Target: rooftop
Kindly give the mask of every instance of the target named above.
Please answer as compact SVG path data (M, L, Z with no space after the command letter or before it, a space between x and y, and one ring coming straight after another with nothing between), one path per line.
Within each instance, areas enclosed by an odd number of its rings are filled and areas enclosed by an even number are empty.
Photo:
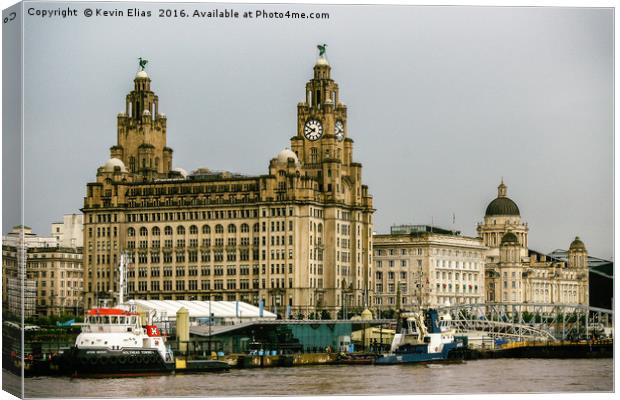
M459 231L454 231L441 228L429 225L393 225L390 229L390 234L416 234L429 232L430 233L444 234L449 235L453 235L457 236L462 233Z

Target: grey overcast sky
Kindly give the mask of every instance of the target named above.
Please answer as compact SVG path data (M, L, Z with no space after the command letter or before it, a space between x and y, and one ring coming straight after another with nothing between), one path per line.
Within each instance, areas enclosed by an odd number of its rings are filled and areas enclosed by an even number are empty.
M174 150L174 165L190 171L202 166L254 175L266 173L269 159L288 144L296 129L296 104L304 98L304 85L311 77L317 43L327 43L333 78L340 84L340 98L348 107L349 136L354 139L354 159L363 164L363 178L374 198L376 232L387 232L393 223L433 224L475 236L476 223L482 221L487 204L495 197L502 176L530 229L530 248L545 252L567 247L577 234L583 239L591 255L611 259L613 249L613 11L605 8L264 5L175 4L169 8L206 11L216 9L330 12L329 20L156 18L163 4L127 3L73 4L80 16L66 19L25 16L25 223L40 234L49 234L50 223L61 219L61 215L80 211L87 182L94 181L97 168L109 158L109 147L116 142L116 114L124 109L124 96L131 90L139 56L149 59L147 70L160 100L160 110L168 115L168 143ZM154 13L152 18L83 17L85 7L124 10L134 7ZM3 232L19 221L15 215L4 211ZM28 3L27 7L51 9L64 4Z

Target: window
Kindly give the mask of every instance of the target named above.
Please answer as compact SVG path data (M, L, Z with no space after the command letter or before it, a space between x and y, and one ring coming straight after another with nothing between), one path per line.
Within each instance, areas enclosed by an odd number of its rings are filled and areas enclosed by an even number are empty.
M224 229L222 225L221 224L217 224L215 228L215 232L220 234L224 232Z
M211 233L211 229L209 225L204 225L202 228L202 233L205 234L209 234Z
M168 226L167 225L164 229L164 234L168 236L172 235L173 233L172 227Z
M177 235L185 235L185 228L182 226L178 226L177 229Z
M135 229L131 227L129 229L128 227L127 234L130 238L131 237L135 236Z
M189 229L190 230L190 234L198 234L198 230L197 226L193 225L191 225Z

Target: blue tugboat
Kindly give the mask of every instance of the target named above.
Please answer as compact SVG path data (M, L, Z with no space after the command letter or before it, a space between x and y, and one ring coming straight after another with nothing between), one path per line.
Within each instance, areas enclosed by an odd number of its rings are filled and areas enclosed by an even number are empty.
M463 347L463 341L454 338L453 332L447 326L451 316L447 314L440 317L436 309L429 309L425 313L420 311L401 313L398 323L398 328L391 346L390 353L380 355L374 362L378 365L385 365L419 363L430 363L453 360L458 353L454 351Z

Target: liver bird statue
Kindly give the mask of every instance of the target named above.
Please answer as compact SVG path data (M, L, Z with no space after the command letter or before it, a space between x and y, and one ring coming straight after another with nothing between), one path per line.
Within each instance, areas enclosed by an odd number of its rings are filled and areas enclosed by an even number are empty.
M143 57L139 57L139 68L140 66L141 70L145 70L144 69L148 62L148 60L144 59L141 58Z

